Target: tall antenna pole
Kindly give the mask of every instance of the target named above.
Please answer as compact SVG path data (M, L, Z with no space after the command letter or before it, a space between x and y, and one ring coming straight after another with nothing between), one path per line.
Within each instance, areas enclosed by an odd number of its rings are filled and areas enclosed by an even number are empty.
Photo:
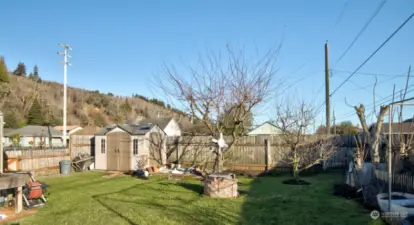
M4 136L3 129L4 124L3 119L3 114L0 110L0 174L4 173L3 172L3 140Z
M64 62L63 60L64 68L64 88L63 93L64 91L63 98L63 131L62 135L63 141L63 146L66 147L67 145L67 66L71 64L68 62L68 58L72 58L71 57L67 52L68 50L72 50L69 45L65 44L59 44L62 48L63 46L64 51L63 53L59 52L57 53L64 56Z
M325 76L326 94L326 101L325 99L326 107L326 122L327 136L331 135L330 134L330 89L329 84L330 86L329 75L329 55L328 46L328 42L326 42L325 45Z
M335 111L333 108L333 132L335 136L336 134L336 122Z

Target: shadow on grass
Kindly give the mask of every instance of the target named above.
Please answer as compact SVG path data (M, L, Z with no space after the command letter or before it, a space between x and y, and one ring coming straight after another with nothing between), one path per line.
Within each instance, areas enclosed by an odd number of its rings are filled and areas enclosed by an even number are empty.
M204 186L200 184L187 183L183 182L179 182L178 184L177 182L177 185L182 187L186 189L194 192L198 194L203 195L204 191Z
M343 181L343 173L329 172L319 173L305 173L303 179L313 184L309 185L291 185L283 184L283 181L293 178L289 173L280 173L268 174L264 176L259 176L250 182L250 187L246 190L245 199L239 219L239 224L287 224L291 225L312 224L334 225L347 224L366 224L370 221L369 214L356 203L350 202L343 199L336 198L332 196L332 188L335 182Z
M237 218L237 215L233 215L225 210L224 211L213 208L204 208L198 204L195 203L202 198L196 195L192 198L187 200L185 196L174 196L174 193L179 193L181 194L188 193L188 190L198 193L202 192L203 186L195 184L180 182L171 184L160 182L160 180L156 180L156 181L139 184L118 191L92 196L92 197L104 207L121 218L129 224L140 224L135 220L140 213L145 214L148 209L152 213L161 212L164 218L160 218L156 221L161 221L167 217L170 222L175 220L183 224L228 224L234 222L234 218ZM144 189L153 193L161 192L157 199L149 198L143 196L139 199L127 198L132 195L126 193L133 189L137 189L132 191L133 192ZM166 192L173 194L165 196L162 188L154 188L152 183L158 183L154 186L167 186L167 185L184 187L187 191L178 191L166 190ZM136 211L132 214L128 214L126 215L133 215L129 218L122 214L123 210L119 207L115 207L119 205Z
M137 223L135 223L131 220L120 213L118 212L110 206L106 204L102 201L99 198L103 196L125 192L132 189L139 187L137 186L142 186L147 185L151 183L155 183L160 181L158 179L150 182L137 184L127 188L112 192L95 195L91 196L93 199L99 203L105 208L118 216L123 219L130 224L134 225Z

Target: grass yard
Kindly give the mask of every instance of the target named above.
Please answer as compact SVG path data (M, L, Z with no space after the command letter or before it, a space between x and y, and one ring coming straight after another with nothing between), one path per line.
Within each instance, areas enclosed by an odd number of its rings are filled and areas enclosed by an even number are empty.
M213 199L201 195L203 188L200 182L195 180L175 181L170 181L163 177L153 177L149 180L142 180L126 176L122 177L103 178L104 172L86 172L67 177L45 178L40 180L49 185L48 203L36 214L21 220L19 224L80 224L85 225L94 224L164 224L261 224L302 225L307 224L336 225L347 224L352 225L375 224L383 224L372 220L369 216L369 212L363 209L355 202L332 196L332 184L342 179L340 175L330 174L322 174L304 178L313 183L309 186L296 186L281 184L288 177L262 177L254 179L239 178L239 185L240 197L234 200L224 199Z

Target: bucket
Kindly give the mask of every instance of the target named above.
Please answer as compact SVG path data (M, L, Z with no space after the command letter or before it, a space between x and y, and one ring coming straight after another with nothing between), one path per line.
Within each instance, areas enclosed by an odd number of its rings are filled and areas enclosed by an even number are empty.
M59 162L60 164L60 173L63 174L69 174L70 172L70 160L63 160Z

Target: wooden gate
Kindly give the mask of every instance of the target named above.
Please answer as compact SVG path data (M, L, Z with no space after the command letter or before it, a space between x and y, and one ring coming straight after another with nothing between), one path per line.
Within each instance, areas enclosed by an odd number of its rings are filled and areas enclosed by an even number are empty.
M108 145L107 152L107 170L122 171L126 171L130 170L131 166L131 143L130 134L123 132L116 132L107 134L107 141Z

